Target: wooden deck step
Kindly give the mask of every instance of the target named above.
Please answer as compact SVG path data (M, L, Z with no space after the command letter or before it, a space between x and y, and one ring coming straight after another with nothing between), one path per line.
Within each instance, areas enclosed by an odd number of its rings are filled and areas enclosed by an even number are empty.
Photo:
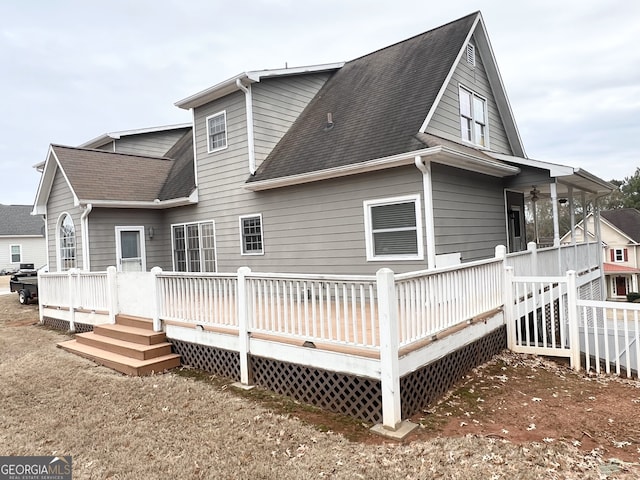
M94 333L104 336L129 342L145 345L152 345L165 342L166 340L166 335L162 332L155 332L151 330L124 325L116 324L104 324L94 326Z
M116 324L133 327L144 329L148 330L153 331L153 321L150 319L131 315L121 314L116 315Z
M149 375L149 374L161 372L168 369L174 368L180 365L180 356L176 354L163 355L155 358L144 360L140 360L104 350L103 349L81 343L76 340L70 340L57 345L63 349L89 359L95 362L125 374L135 376Z
M121 355L140 360L146 360L166 355L171 354L171 345L168 341L151 345L146 345L120 340L119 339L97 334L94 332L85 332L87 333L76 334L75 338L78 343L90 346Z

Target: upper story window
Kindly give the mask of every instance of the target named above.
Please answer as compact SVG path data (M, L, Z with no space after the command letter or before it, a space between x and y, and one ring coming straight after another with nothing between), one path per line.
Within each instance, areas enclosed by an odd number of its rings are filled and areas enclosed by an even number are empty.
M58 237L59 259L59 263L58 270L62 271L71 269L76 267L76 236L74 223L70 215L66 213L61 216L59 222L59 226L57 232Z
M263 246L262 225L262 219L261 215L240 216L241 253L243 255L260 255L264 253Z
M423 256L422 228L419 195L411 195L411 196L374 200L364 202L365 229L365 238L367 257L368 261L385 260L421 260Z
M462 139L483 147L488 146L487 129L487 115L486 100L470 90L460 86L459 89L460 111L460 116Z
M614 248L610 250L611 261L614 262L627 262L628 260L628 250L625 248Z
M226 115L226 111L222 111L210 116L206 118L208 146L208 154L223 149L227 147L227 134Z

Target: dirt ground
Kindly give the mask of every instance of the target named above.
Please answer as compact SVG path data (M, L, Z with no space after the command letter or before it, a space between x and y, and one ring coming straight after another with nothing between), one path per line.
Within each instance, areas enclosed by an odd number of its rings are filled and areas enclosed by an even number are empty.
M54 347L68 336L37 325L37 306L20 306L15 294L0 297L0 455L72 455L74 479L252 478L304 479L311 478L424 479L569 479L640 478L640 382L576 374L560 363L506 352L473 371L436 405L411 419L421 426L403 443L394 443L369 432L370 425L309 407L258 388L246 393L230 388L228 380L187 368L145 378L126 377Z

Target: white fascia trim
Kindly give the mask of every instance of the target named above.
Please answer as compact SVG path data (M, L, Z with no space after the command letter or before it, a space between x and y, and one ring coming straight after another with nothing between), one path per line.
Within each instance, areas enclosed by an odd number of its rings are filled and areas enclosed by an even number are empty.
M480 19L480 14L478 13L475 20L466 37L460 50L457 55L455 60L442 85L419 131L424 134L426 130L450 82L454 74L456 67L462 58L466 53L466 47L470 40Z
M42 238L45 236L43 235L0 235L0 238L4 240L9 240L14 238L18 239L27 238Z
M92 146L100 146L106 141L119 139L124 136L128 136L142 134L173 130L191 127L191 123L183 123L181 124L175 124L163 126L152 127L137 129L105 133L80 145L79 148L92 148Z
M158 199L154 201L130 201L108 200L83 200L80 205L92 204L95 209L95 207L110 208L129 208L152 209L162 209L188 205L197 203L197 190L188 197L184 197L162 201Z
M291 68L268 70L252 71L243 72L237 75L199 92L174 103L174 105L180 108L185 109L195 108L239 90L236 82L240 80L243 84L248 85L252 83L258 82L263 78L281 76L295 75L305 73L317 73L341 68L344 64L344 62L308 66Z
M34 207L31 213L33 215L42 215L46 214L46 206L51 189L53 184L56 168L60 170L67 185L72 194L75 207L79 205L79 200L66 174L59 161L52 145L50 145L42 175L41 176L34 202ZM55 164L51 165L51 160L52 156L55 161Z
M251 191L258 191L318 181L407 165L413 165L416 156L427 157L446 156L446 159L431 158L434 163L444 163L464 169L496 176L505 176L514 175L520 172L519 168L466 154L443 146L437 146L424 149L354 164L291 176L247 183L243 187ZM451 163L455 158L462 160L460 164ZM477 168L470 168L474 163Z
M528 166L548 170L551 177L569 176L575 173L575 169L573 167L526 158L507 155L489 151L483 152L490 156L499 160L526 166Z

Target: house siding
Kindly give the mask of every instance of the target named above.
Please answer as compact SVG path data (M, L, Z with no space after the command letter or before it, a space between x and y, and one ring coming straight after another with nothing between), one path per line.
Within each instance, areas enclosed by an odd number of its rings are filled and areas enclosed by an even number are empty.
M126 154L152 156L164 156L167 152L184 134L187 128L127 136L111 141L110 141L96 148L103 150Z
M170 232L164 225L164 212L153 210L118 209L105 209L101 208L93 210L89 216L89 240L91 252L91 271L104 271L109 265L118 267L117 262L115 227L144 227L145 231L146 269L149 270L155 266L159 266L164 270L172 270L171 259ZM149 228L154 227L154 239L149 239Z
M472 261L494 256L496 245L506 245L507 238L503 187L501 179L485 175L475 174L459 169L439 164L432 164L434 216L434 224L436 243L436 254L461 253L462 262Z
M59 168L55 174L51 189L47 206L46 225L48 237L48 262L50 271L58 271L56 243L57 231L57 225L61 214L65 212L71 215L74 224L76 237L76 264L78 268L83 268L83 256L81 236L81 224L80 219L82 212L82 208L74 206L73 195Z
M287 77L279 79L267 79L252 85L252 98L253 104L255 152L257 167L266 158L273 148L324 84L330 76L329 72L318 74Z
M33 263L35 268L39 268L47 263L47 256L46 245L44 237L8 236L0 237L0 269L9 267L18 268L20 264L11 262L10 249L12 245L21 245L21 263Z
M458 88L461 84L487 100L489 142L488 147L494 152L513 155L495 99L478 49L476 49L476 63L475 67L467 63L464 56L456 67L452 76L425 132L454 141L461 141L460 113Z

